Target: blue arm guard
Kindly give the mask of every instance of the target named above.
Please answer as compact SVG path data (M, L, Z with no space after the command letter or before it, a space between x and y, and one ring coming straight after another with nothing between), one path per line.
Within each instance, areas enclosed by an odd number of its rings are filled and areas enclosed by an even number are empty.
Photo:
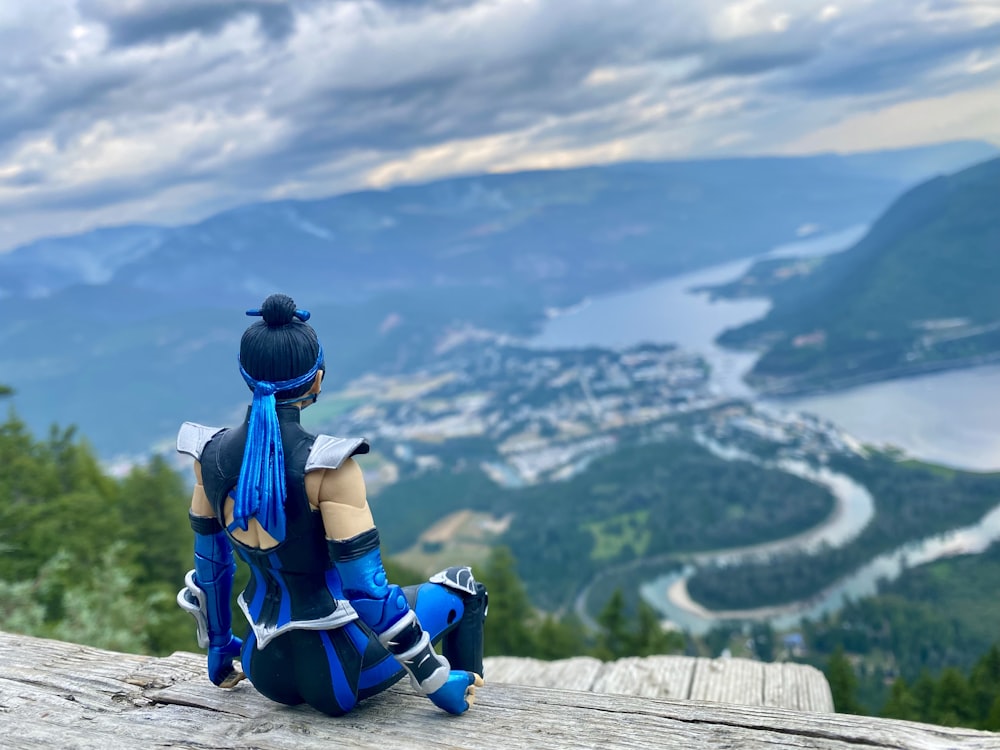
M465 671L452 672L448 661L434 651L428 633L423 630L415 614L411 609L401 588L388 583L380 554L378 532L374 528L346 541L329 541L330 553L340 575L345 593L359 617L378 637L379 641L396 659L409 675L414 688L441 708L451 713L462 713L469 708L464 692L474 679Z
M185 578L186 587L178 593L178 604L195 617L198 627L198 644L203 648L208 648L208 668L210 680L218 686L228 681L234 672L232 660L238 658L242 642L233 636L230 603L235 566L230 545L217 520L190 515L191 525L195 533L194 552L194 568Z

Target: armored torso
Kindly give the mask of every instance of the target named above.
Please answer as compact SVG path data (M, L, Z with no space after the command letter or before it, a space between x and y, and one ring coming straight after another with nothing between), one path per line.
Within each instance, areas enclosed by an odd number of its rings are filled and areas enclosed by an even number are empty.
M305 488L305 474L311 469L338 468L349 456L368 452L368 444L362 439L342 439L309 434L300 425L300 409L288 404L277 408L285 464L287 496L284 509L286 517L286 537L279 545L268 549L251 548L234 538L230 528L225 531L235 552L250 567L251 579L239 598L239 605L250 623L260 649L281 633L296 629L328 630L354 619L358 616L344 598L339 576L329 558L321 514L310 505ZM185 423L178 438L178 449L200 460L204 489L220 524L226 529L225 502L236 487L245 449L248 421L239 427L221 430Z

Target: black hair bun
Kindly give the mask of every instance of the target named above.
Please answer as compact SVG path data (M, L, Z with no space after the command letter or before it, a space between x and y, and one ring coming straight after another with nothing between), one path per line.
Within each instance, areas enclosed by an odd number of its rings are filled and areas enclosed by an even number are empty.
M266 298L261 306L260 313L268 327L279 327L289 324L293 321L296 311L296 305L292 298L284 294L272 294Z

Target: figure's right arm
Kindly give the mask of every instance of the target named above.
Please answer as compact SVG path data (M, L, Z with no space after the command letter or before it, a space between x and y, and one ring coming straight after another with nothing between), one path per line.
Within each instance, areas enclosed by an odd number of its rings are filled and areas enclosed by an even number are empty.
M193 466L195 483L192 495L190 513L192 516L204 518L215 518L215 513L204 489L202 469L200 461L195 460Z
M239 657L243 642L232 634L230 598L235 567L231 548L204 489L200 461L194 460L195 483L189 517L194 536L194 568L185 578L186 587L178 593L178 604L194 616L198 624L199 646L208 649L208 670L211 681L222 688L234 687L245 675L234 668L233 661Z
M379 535L368 504L362 472L356 462L348 458L337 468L327 468L307 474L306 488L311 501L321 511L330 555L341 577L345 594L363 622L376 633L380 642L396 659L410 675L413 686L443 710L457 714L466 712L474 702L475 687L483 684L481 677L470 672L451 669L447 660L435 652L429 636L423 629L400 587L388 582L381 558Z

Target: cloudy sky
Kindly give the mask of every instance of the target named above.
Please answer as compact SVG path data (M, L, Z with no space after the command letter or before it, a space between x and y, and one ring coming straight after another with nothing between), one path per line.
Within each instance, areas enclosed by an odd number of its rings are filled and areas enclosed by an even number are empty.
M986 139L1000 145L1000 0L291 0L0 0L0 250L43 235L136 221L189 222L235 204L284 197L310 197L463 173L558 167L636 159L881 148L963 138Z

